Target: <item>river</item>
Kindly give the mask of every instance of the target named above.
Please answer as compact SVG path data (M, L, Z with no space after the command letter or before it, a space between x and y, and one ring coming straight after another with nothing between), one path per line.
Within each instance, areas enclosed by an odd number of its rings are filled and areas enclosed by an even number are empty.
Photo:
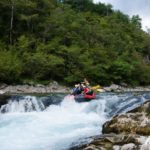
M70 147L76 145L90 141L90 136L98 135L101 134L102 125L113 116L117 114L124 113L136 107L149 100L150 100L150 93L143 92L137 93L127 92L129 93L101 93L97 95L97 99L89 102L84 102L80 103L76 102L73 98L66 97L66 94L50 94L41 96L27 95L12 95L7 104L1 106L0 111L0 150L66 150Z

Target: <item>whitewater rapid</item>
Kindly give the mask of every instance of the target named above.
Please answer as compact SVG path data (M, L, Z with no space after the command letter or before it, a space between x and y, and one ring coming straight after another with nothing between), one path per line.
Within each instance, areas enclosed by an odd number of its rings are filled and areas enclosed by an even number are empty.
M30 97L34 102L37 111L30 111L32 107L31 101L28 101L29 97L26 98L27 102L23 101L18 102L16 101L8 103L8 109L9 113L0 115L0 140L1 142L0 149L3 150L54 150L67 149L70 145L72 143L76 141L80 141L80 139L94 135L99 134L101 130L100 126L105 122L105 115L100 117L97 112L99 109L92 111L93 107L101 107L102 113L104 108L103 103L98 104L98 102L94 101L90 103L78 103L73 100L69 99L64 99L61 104L57 105L51 105L44 110L45 111L40 111L40 109L35 101L35 97ZM31 112L25 112L25 103L28 103L28 107L27 111Z
M141 104L141 98L143 102L147 100L144 96L132 98L133 94L124 94L120 95L104 94L105 95L100 95L98 99L93 101L89 102L78 103L72 98L65 97L60 103L56 104L52 104L48 106L45 106L42 100L34 96L24 96L18 99L10 99L6 105L1 106L0 123L0 150L66 150L70 147L82 143L87 142L91 139L88 137L101 134L102 127L103 123L107 121L114 114L124 112L132 106Z

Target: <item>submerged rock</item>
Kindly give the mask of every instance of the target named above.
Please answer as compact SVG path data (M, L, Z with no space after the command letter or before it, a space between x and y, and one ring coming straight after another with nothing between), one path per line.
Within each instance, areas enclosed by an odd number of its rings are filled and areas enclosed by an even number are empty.
M5 104L9 101L7 100L12 96L8 95L0 95L0 106Z

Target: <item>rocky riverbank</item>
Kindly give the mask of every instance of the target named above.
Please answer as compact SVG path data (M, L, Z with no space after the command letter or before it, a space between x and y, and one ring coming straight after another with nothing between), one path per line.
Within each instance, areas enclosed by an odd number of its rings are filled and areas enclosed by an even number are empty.
M14 94L25 93L70 93L71 89L70 88L59 84L55 81L52 82L47 85L37 84L32 85L34 84L16 85L14 85L0 84L0 94L2 94L6 93L11 94L16 93ZM150 91L150 86L144 87L129 87L126 85L121 86L119 85L113 84L107 87L103 87L102 90L104 92L131 92Z
M125 114L118 115L113 117L110 121L106 122L103 126L102 135L98 137L91 137L91 141L90 143L75 147L70 150L150 150L150 140L148 137L150 134L150 102L146 102L146 103L139 107L133 110L128 112Z
M11 94L15 93L15 94L19 93L17 94L22 93L66 93L70 92L70 88L67 87L59 84L55 81L51 82L50 84L46 85L38 84L34 85L30 84L32 85L13 85L1 84L0 87L0 94Z
M109 92L139 92L143 91L147 92L145 91L150 92L150 86L147 86L143 87L145 86L133 87L129 86L125 84L123 85L119 85L113 84L107 87L103 87L104 91Z

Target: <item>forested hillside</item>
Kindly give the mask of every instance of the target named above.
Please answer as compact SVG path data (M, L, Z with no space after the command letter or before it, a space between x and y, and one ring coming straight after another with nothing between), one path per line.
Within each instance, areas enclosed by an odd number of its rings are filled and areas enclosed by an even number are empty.
M112 83L120 84L125 83L132 85L146 85L150 84L150 35L141 29L141 19L137 14L131 18L119 11L114 11L112 5L106 5L101 3L95 4L90 0L20 0L0 0L0 78L0 82L10 84L26 83L30 82L41 83L47 83L52 80L56 80L65 84L71 84L80 81L85 77L89 79L94 84L108 85Z

